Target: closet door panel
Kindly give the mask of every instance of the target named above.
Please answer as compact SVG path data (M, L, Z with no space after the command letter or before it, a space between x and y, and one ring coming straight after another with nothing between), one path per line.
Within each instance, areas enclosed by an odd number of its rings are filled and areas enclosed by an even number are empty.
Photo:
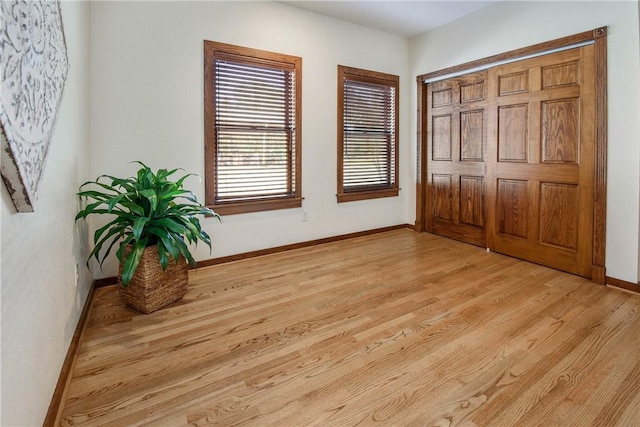
M487 125L486 102L487 96L486 71L428 84L427 113L426 122L430 128L427 134L427 164L426 225L427 231L485 247L485 166L487 146Z
M593 45L490 68L487 79L489 83L488 116L489 128L487 174L487 245L492 250L585 276L591 276L593 191L595 135L594 121L595 85L593 66Z

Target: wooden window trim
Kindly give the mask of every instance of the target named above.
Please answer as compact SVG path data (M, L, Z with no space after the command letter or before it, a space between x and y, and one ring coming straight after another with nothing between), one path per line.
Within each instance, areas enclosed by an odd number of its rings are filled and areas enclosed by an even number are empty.
M299 57L205 40L204 45L204 121L205 143L205 204L220 214L228 215L282 209L298 208L302 206L302 101L302 59ZM295 183L291 196L283 197L263 198L243 201L225 202L217 202L216 162L215 94L214 61L219 58L231 59L235 62L263 66L290 71L294 71L296 93L294 101L295 107L295 136L293 140L295 159L291 164L295 168L294 177Z
M337 188L337 203L398 196L399 192L399 141L398 137L399 121L399 77L395 75L339 65L338 66L337 93ZM344 159L343 155L344 149L344 79L366 83L390 86L395 88L395 128L393 145L394 153L394 174L392 187L385 187L377 189L373 187L365 188L359 190L345 191L343 179L344 171Z

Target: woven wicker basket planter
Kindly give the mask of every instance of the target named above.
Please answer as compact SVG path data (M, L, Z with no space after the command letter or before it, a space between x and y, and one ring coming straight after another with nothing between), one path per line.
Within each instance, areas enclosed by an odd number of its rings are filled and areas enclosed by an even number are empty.
M177 265L172 258L166 270L162 270L157 251L157 246L152 246L145 249L136 270L128 287L123 287L121 279L123 265L120 265L118 276L119 293L123 301L131 307L143 313L151 313L180 299L185 295L188 285L188 272L186 260L180 256ZM127 246L124 251L125 257L130 252L131 248Z

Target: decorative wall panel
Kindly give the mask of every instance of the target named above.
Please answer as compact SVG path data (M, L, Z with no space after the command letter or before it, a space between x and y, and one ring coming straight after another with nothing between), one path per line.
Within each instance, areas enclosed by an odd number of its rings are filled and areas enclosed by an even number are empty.
M0 25L0 65L2 70L0 86L1 162L1 175L19 213L33 211L55 125L68 70L68 62L59 1L13 1L0 1L1 20Z

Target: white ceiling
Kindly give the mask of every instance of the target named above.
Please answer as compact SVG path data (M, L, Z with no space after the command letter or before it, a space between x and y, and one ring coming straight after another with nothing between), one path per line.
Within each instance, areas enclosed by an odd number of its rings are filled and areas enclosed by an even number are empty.
M296 0L282 2L293 6L347 21L405 37L410 38L474 12L497 2L497 0L481 0L463 1L453 0L399 1L387 0L375 1L363 0L324 1Z

